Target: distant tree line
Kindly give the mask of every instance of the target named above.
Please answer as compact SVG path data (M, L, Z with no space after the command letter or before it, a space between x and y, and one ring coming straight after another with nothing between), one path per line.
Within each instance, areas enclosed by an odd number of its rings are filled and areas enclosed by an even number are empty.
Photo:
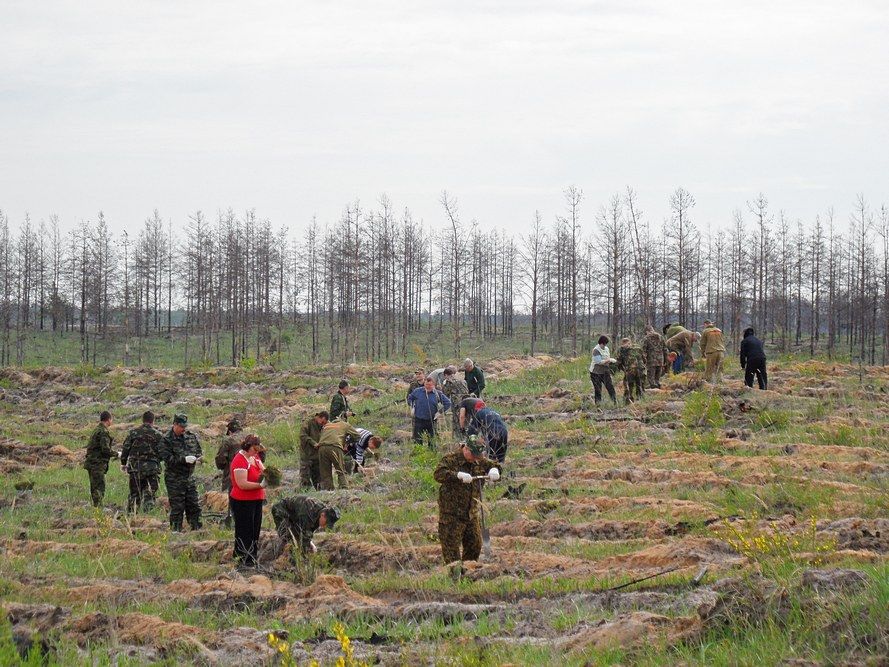
M184 341L185 362L229 364L281 354L295 332L310 339L310 359L343 362L407 356L417 335L447 337L455 355L463 353L466 340L527 338L527 349L575 355L589 348L588 339L603 330L614 337L640 333L646 325L678 321L692 329L711 316L736 343L744 327L752 325L780 350L845 355L871 365L889 360L889 209L873 207L860 195L847 221L839 222L833 208L805 223L773 208L762 193L734 212L728 229L701 228L694 218L695 197L680 187L667 200L665 217L656 223L640 209L635 191L628 187L591 212L585 209L582 190L572 186L564 191L564 211L547 221L534 211L527 234L482 230L475 220L465 221L456 199L444 191L440 197L441 219L427 226L383 196L372 208L350 203L336 222L322 225L313 219L298 237L249 212L220 211L212 219L199 210L175 224L155 210L136 231L113 235L103 214L62 233L56 214L35 224L27 213L14 230L7 215L0 209L0 364L24 364L29 340L36 331L78 335L81 362L96 362L97 353L109 340L124 341L120 363L142 364L145 341L162 337Z

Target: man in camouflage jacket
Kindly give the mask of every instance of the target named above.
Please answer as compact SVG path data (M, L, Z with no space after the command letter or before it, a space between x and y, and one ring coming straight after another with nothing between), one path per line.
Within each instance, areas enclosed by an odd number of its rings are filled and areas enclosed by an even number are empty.
M129 494L127 508L128 513L142 509L149 511L154 507L155 499L159 484L160 466L160 449L163 436L154 426L155 414L147 410L142 417L142 424L129 432L123 444L121 455L121 469L129 474Z
M644 394L644 388L645 360L642 350L628 338L623 338L617 357L617 367L624 372L623 384L624 388L624 396L626 403L630 403Z
M502 469L499 464L483 456L484 445L472 437L468 442L462 444L460 450L442 457L432 476L440 485L438 502L439 508L439 538L445 564L460 560L462 546L462 560L477 560L481 551L482 541L480 522L480 511L482 480L472 478L485 475L491 481L499 480Z
M183 514L187 517L188 523L194 531L201 528L201 511L198 499L196 484L193 474L196 462L202 457L202 450L196 434L187 429L187 416L180 414L174 416L172 428L163 439L160 453L165 465L165 482L170 505L170 526L173 531L181 531L183 526Z
M116 458L117 454L112 449L113 438L108 430L112 422L111 414L107 411L102 411L99 423L91 435L87 448L86 455L83 466L87 470L89 478L91 499L94 507L100 506L103 500L105 492L105 476L108 471L110 458Z
M643 352L646 362L646 369L648 388L660 388L660 379L664 369L668 361L668 357L665 338L652 327L650 325L646 327L646 335L643 342Z
M459 419L459 405L463 398L470 394L465 380L458 378L456 374L457 370L455 366L451 365L444 370L444 379L441 390L450 400L452 404L451 410L452 416L452 429L454 435L459 435L461 431Z
M312 540L315 531L332 527L340 517L339 510L307 496L295 496L277 501L271 509L278 536L278 543L269 555L271 560L276 559L289 545L296 544L303 555L317 550ZM291 561L295 561L295 555L291 549Z
M320 411L305 421L301 429L299 438L300 442L300 483L302 488L311 488L318 489L320 485L320 461L319 442L323 427L328 423L329 415L327 411Z

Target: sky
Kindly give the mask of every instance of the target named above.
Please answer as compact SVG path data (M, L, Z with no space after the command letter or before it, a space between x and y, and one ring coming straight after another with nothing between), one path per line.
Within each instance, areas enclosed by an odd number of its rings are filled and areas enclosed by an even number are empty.
M691 218L701 229L729 226L733 211L762 191L777 210L807 222L833 205L842 221L862 192L875 207L889 200L889 1L867 1L567 1L335 2L119 1L114 2L2 0L0 30L0 203L14 228L27 214L35 221L56 213L66 228L103 211L113 230L135 230L155 208L176 226L198 209L212 216L221 209L247 210L298 232L312 219L334 222L352 200L374 207L382 194L433 228L446 225L439 201L443 189L457 199L462 220L522 233L538 209L547 221L564 212L563 189L572 184L584 190L581 218L587 229L612 195L632 185L647 218L658 225L668 213L669 194L681 185L698 201Z

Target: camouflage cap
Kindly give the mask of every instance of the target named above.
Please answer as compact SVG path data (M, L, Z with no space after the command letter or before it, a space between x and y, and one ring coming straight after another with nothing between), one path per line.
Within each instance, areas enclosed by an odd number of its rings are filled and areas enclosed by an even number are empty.
M481 456L484 452L484 445L481 443L476 435L469 435L466 441L465 445L474 456Z
M176 425L187 426L188 420L187 415L179 413L181 414L175 414L173 418L173 424Z

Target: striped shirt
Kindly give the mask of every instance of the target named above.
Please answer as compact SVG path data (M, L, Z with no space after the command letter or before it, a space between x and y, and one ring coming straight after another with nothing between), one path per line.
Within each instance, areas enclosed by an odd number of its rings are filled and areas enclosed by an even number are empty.
M362 428L356 428L359 434L358 440L353 441L351 437L348 440L348 445L347 452L356 462L360 466L364 465L365 454L370 440L374 435L370 430Z

